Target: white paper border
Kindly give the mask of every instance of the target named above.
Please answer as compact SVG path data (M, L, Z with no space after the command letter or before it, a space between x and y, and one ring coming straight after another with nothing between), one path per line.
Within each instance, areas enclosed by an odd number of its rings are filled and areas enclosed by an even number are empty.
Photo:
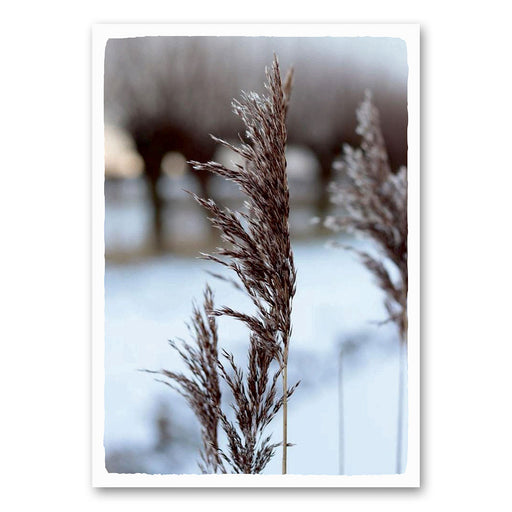
M418 24L242 24L179 24L173 25L147 24L101 24L92 27L92 277L92 486L97 487L312 487L420 487L420 29ZM408 221L409 285L408 308L409 325L408 338L408 451L406 471L399 475L190 475L115 474L106 472L103 442L104 424L104 190L104 172L103 87L105 48L109 38L148 36L181 36L271 36L294 37L393 37L403 39L406 43L409 72L408 77Z

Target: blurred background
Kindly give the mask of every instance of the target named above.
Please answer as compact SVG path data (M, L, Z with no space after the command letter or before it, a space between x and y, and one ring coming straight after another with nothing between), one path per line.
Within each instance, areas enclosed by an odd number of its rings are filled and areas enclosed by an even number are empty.
M407 50L404 41L392 38L148 37L108 40L105 59L105 442L107 471L119 473L198 473L199 426L181 396L138 369L181 369L180 362L166 340L186 337L193 299L200 299L207 280L215 291L217 303L240 309L250 306L243 295L224 282L213 279L205 271L221 271L214 265L196 258L220 244L217 233L211 229L204 213L184 190L215 199L220 204L236 208L244 200L236 186L219 178L192 171L186 160L216 160L230 167L237 156L211 141L210 133L232 142L245 131L230 106L241 90L263 93L264 69L277 53L282 73L294 66L294 86L289 109L287 157L291 196L291 233L298 273L288 379L302 381L289 406L289 441L296 445L289 450L289 472L297 474L383 474L395 472L397 446L398 374L399 336L393 324L376 325L386 317L382 293L366 269L349 252L327 247L328 242L349 237L326 232L316 220L331 212L327 191L333 162L346 142L357 146L356 109L369 88L378 108L392 168L407 164ZM222 318L219 322L221 344L243 362L248 332L237 322ZM265 472L280 474L280 458L277 453ZM407 438L403 440L402 471L407 460ZM349 240L353 244L372 250L364 240ZM276 417L274 440L279 441L280 425Z

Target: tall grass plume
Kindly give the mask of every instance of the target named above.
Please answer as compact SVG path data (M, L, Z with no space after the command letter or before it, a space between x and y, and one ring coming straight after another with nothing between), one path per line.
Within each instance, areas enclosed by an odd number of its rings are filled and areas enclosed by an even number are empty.
M173 343L190 371L190 376L162 370L161 374L186 398L201 424L203 442L202 459L204 472L261 473L280 445L283 449L282 472L287 473L287 404L298 383L289 387L287 379L288 352L292 328L291 323L292 300L295 293L296 272L290 240L289 225L289 196L285 152L287 134L285 121L292 85L292 71L282 83L278 62L275 56L271 69L266 71L266 94L242 93L240 101L233 101L233 111L245 124L245 138L236 146L212 136L214 140L241 156L244 164L237 164L231 169L212 161L206 163L190 162L195 170L211 172L237 184L246 197L243 210L238 211L220 207L213 200L192 194L196 201L207 210L212 225L219 230L225 245L212 254L202 254L203 258L216 262L234 272L238 286L250 299L256 311L251 314L235 310L228 306L214 307L211 291L206 289L203 315L195 308L192 319L195 346L187 344L181 349ZM215 318L219 316L227 316L243 322L249 330L247 368L242 368L232 353L217 349L218 336ZM283 416L283 440L274 443L267 428L280 411ZM219 382L230 390L232 415L228 415L221 401ZM227 445L221 448L217 436L219 426L225 435Z
M325 226L335 231L354 232L372 240L380 253L378 257L350 246L346 248L357 253L366 267L376 279L378 285L385 292L385 304L388 314L386 321L396 322L400 336L400 360L397 456L397 472L400 472L402 435L403 358L402 349L407 350L407 334L408 252L407 248L408 232L407 209L407 168L402 167L395 172L391 168L380 124L379 113L372 100L371 92L366 91L364 100L357 111L358 124L356 131L362 138L360 147L354 148L345 144L343 155L336 163L337 178L330 186L330 200L340 209L341 214L328 216L325 221ZM397 272L390 272L385 261L392 262Z

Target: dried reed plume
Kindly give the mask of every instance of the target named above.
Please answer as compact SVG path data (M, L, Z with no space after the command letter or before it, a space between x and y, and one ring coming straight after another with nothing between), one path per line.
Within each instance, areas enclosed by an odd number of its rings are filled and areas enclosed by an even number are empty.
M192 196L209 212L212 225L219 230L228 247L218 249L215 254L202 254L203 258L217 262L234 271L240 282L240 287L250 298L255 307L255 314L242 313L225 306L214 310L210 300L204 302L209 317L228 316L243 322L249 329L248 366L244 372L232 354L222 350L222 360L216 354L217 334L215 324L205 322L195 310L193 319L196 335L197 349L188 348L180 353L194 376L189 378L170 372L164 372L181 390L201 422L203 434L203 459L210 469L226 472L228 467L234 473L261 473L279 446L283 446L283 474L287 468L287 401L297 386L287 387L287 366L291 327L291 313L296 277L289 232L289 193L286 170L285 148L287 137L285 121L291 89L292 72L282 84L277 59L275 56L272 68L266 71L268 96L242 92L241 101L233 101L233 110L242 120L246 129L246 140L237 147L214 137L216 141L234 151L243 158L244 164L231 169L215 162L190 162L195 170L212 172L236 183L247 197L244 212L219 207L213 200ZM220 407L219 378L227 385L233 397L234 420L230 419ZM273 444L265 430L282 408L283 412L283 441ZM227 447L224 451L217 444L216 430L219 423L227 438ZM282 378L282 394L278 392L279 378Z
M203 303L203 312L194 304L191 322L188 328L194 344L182 340L180 345L173 340L169 341L171 347L177 351L191 374L190 378L183 374L165 370L149 373L156 373L164 376L167 380L159 380L179 392L186 400L198 419L201 426L202 443L200 468L203 473L225 473L225 469L220 456L218 441L218 427L220 419L221 394L218 370L218 332L215 317L211 315L214 308L213 293L207 284L204 294Z
M366 252L350 248L358 254L367 268L372 272L381 288L386 294L386 306L390 319L398 325L402 342L407 343L407 291L408 287L407 242L408 229L407 220L407 168L402 166L396 173L391 170L383 136L381 132L378 109L373 105L370 91L366 91L365 98L357 111L358 124L356 132L362 137L361 148L355 148L345 145L343 158L336 163L338 180L330 184L330 197L332 202L341 208L342 212L339 216L328 216L325 221L326 227L336 231L343 230L359 233L373 240L384 257L391 261L398 270L399 280L394 280L382 261Z
M326 217L325 226L336 231L344 230L361 234L373 240L383 257L381 260L366 252L347 247L359 255L363 263L375 277L379 286L386 293L385 303L389 318L385 321L394 321L399 329L402 350L407 350L407 299L408 287L407 238L408 234L407 211L407 168L402 166L396 173L391 169L383 136L380 127L379 112L372 102L371 92L366 91L364 100L357 111L358 126L356 131L362 138L360 149L345 145L343 158L337 164L338 180L330 184L330 196L333 203L341 208L342 212L340 216ZM397 444L397 472L400 472L401 459L403 376L403 354L400 350L399 393ZM384 259L391 261L398 271L398 278L394 280L384 263Z
M232 355L225 354L235 375L234 380L223 374L234 395L236 419L242 437L235 438L235 426L230 423L230 450L232 460L237 462L237 468L246 472L259 472L270 458L276 445L271 445L269 436L256 448L264 430L281 407L283 408L283 452L282 473L287 473L287 401L295 387L288 389L287 366L291 325L291 312L296 276L289 234L289 193L286 169L285 149L287 137L285 122L292 82L292 72L288 73L282 85L277 58L275 56L272 69L266 71L268 96L260 96L255 93L242 93L242 100L233 102L234 113L240 117L245 126L247 143L242 141L238 147L213 137L219 143L229 148L242 157L244 165L237 165L233 170L214 162L203 163L191 162L195 170L212 172L236 183L247 197L244 212L235 212L226 208L222 210L213 201L195 197L198 202L210 212L212 225L220 230L222 239L229 244L229 248L222 248L214 255L203 255L207 259L215 261L233 270L256 308L256 314L250 315L224 307L216 310L215 314L233 317L245 323L250 330L249 365L246 386L243 380L243 373L237 366ZM276 382L281 374L283 379L283 393L281 398L276 399ZM277 361L278 367L271 379L270 374L272 361Z

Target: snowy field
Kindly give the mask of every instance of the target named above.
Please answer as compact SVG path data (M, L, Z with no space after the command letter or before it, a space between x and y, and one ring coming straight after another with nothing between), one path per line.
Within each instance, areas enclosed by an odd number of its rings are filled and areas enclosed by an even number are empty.
M396 471L399 358L398 333L393 325L375 325L386 317L382 293L374 284L371 276L353 255L338 249L326 248L324 240L293 243L298 274L289 365L289 382L302 381L289 404L289 441L295 444L289 451L289 474L390 474ZM250 306L241 292L209 276L204 270L219 270L218 265L196 259L169 255L126 264L107 263L105 275L105 442L107 469L112 472L198 473L199 426L180 395L139 369L182 369L180 362L166 341L170 338L187 338L186 325L194 298L200 301L206 280L214 289L217 303L248 310ZM246 351L247 333L242 325L230 319L221 318L219 322L220 343L242 361ZM266 474L279 474L282 469L279 450L266 468ZM404 416L402 471L406 465L407 421ZM281 430L280 417L272 423L274 441L279 441Z

